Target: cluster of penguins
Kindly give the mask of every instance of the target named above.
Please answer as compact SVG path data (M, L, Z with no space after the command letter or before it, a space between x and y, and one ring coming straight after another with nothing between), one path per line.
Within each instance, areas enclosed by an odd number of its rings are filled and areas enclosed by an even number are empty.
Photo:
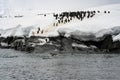
M85 18L87 18L88 19L94 17L98 12L98 14L102 12L98 10L99 11L84 11L70 12L63 12L59 14L57 14L53 13L53 17L55 18L56 22L53 23L53 26L57 26L62 23L63 24L64 24L68 23L74 19L77 19L81 21ZM45 32L39 28L38 27L37 34L42 34ZM110 11L105 11L102 13L109 14L110 14ZM44 17L46 17L46 14L44 14ZM34 32L33 33L34 35Z
M53 14L54 18L55 16L56 22L52 24L54 25L52 26L57 26L61 23L63 23L64 24L69 22L76 18L77 19L82 21L84 18L88 18L88 19L93 17L97 14L95 13L102 13L99 11L79 11L75 12L63 12L60 14ZM110 13L110 11L104 11L104 13Z

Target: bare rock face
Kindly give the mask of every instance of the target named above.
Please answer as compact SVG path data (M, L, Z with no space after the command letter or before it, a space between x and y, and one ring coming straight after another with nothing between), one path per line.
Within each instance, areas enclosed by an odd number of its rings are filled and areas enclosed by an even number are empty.
M36 46L34 50L35 53L40 53L49 52L53 51L52 52L56 50L58 50L57 46L48 44L43 44L45 45Z
M62 38L61 42L62 40L61 44L61 48L65 51L73 51L72 44L73 40L72 42L72 39L66 38Z
M86 41L79 41L81 42L88 46L93 45L94 45L100 49L111 49L113 47L113 43L112 36L110 35L106 35L99 41L90 40Z
M100 41L101 46L99 47L102 49L112 49L113 47L113 42L112 35L105 35L107 36L103 39L105 40Z
M32 43L37 44L41 43L38 41L40 40L36 40L41 38L39 37L35 37L35 38L33 37L28 39L26 38L21 39L19 38L14 37L10 38L3 39L3 41L11 45L12 46L11 47L16 49L17 50L32 52L33 51L37 53L41 53L49 51L51 52L54 51L52 52L57 51L63 51L70 52L75 51L86 50L84 51L91 49L93 50L93 47L90 46L93 46L101 50L105 50L104 49L111 51L119 50L120 48L120 41L113 42L112 35L105 35L100 39L98 41L94 40L89 40L85 41L75 37L64 37L64 35L60 35L62 36L52 37L48 37L49 41L42 45L31 46L34 44ZM77 46L73 46L73 43L77 44ZM42 39L44 39L43 37ZM11 40L12 38L12 42ZM12 45L10 44L14 44Z
M113 49L120 49L120 41L115 41L113 47Z
M110 49L110 52L118 52L116 53L120 52L120 41L115 41L114 43L113 41L112 49Z
M112 51L118 49L120 49L120 43L119 41L113 42L112 35L105 35L99 40L101 41L94 41L90 40L86 41L79 40L78 38L65 37L61 35L62 36L53 37L49 37L49 42L45 43L47 44L37 46L36 45L35 50L40 52L53 51L65 51L69 52L82 50L94 49L90 46L94 46L99 49L102 50L106 49L107 50ZM73 45L71 44L75 43L79 46L74 46L73 48ZM78 47L82 44L82 45L86 45L86 47ZM85 49L80 49L83 48ZM76 48L78 49L75 49Z

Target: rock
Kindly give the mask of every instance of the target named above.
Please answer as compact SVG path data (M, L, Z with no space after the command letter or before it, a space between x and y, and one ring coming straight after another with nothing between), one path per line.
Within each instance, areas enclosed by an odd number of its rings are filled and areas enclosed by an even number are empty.
M57 52L65 51L68 52L86 50L96 50L101 49L99 50L113 51L119 49L120 49L120 41L113 42L112 35L105 35L98 40L89 40L85 41L80 38L73 37L69 36L70 37L64 37L64 34L62 34L62 35L54 37L47 37L48 40L42 45L36 45L42 42L39 41L42 39L44 39L42 40L46 39L46 37L38 37L22 38L22 39L15 37L11 37L11 38L9 37L3 40L4 43L5 41L7 45L9 42L10 46L11 47L12 47L16 49L17 50L31 52L33 51L37 53L42 53L50 51L50 52L54 53L55 50L57 50ZM77 45L78 46L73 46L73 43L76 43ZM35 46L34 47L32 43L34 43ZM81 46L82 44L82 48ZM14 41L11 41L12 40Z
M100 49L112 49L113 47L113 42L112 35L105 35L105 36L104 40L103 40L97 43L101 44L99 45L101 46L98 45Z
M37 53L41 53L54 51L54 50L59 48L55 45L45 44L44 45L40 45L35 47L34 52Z
M120 52L120 41L117 41L113 42L113 48L109 50L112 52Z
M64 51L73 51L72 46L72 41L73 43L72 39L68 38L64 38L66 37L62 38L61 47L62 47Z
M112 36L110 35L106 35L103 37L104 38L99 41L91 41L93 40L85 41L80 41L83 43L88 46L93 45L95 45L97 48L102 49L112 49L113 47L113 43Z

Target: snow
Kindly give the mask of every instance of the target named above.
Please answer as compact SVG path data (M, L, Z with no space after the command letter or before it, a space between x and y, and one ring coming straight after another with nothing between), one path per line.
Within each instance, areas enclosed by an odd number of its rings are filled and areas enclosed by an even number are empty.
M89 47L83 44L79 44L73 43L72 46L74 47L85 48L89 48Z
M119 12L120 8L119 9L120 5L120 4L116 4L112 5L109 5L95 8L89 9L87 10L100 10L101 12L95 15L95 17L90 19L86 19L80 22L81 21L76 21L76 20L72 22L71 23L60 27L61 28L63 28L58 31L60 32L61 30L61 34L63 32L68 35L68 34L70 35L72 31L74 34L75 35L79 35L80 38L85 37L89 34L90 35L86 38L82 40L91 40L90 37L91 39L91 33L93 37L94 36L92 40L94 40L96 38L98 38L104 36L106 34L111 34L115 36L114 39L112 40L120 39L118 36L117 34L117 37L116 35L116 34L120 33L120 25L119 20L120 22L119 18L120 20L120 10ZM105 10L110 11L110 14L105 14L104 12ZM65 30L66 27L66 32Z
M8 47L8 44L3 42L1 42L0 45L6 47Z
M13 11L11 14L6 16L6 18L0 18L0 23L1 23L0 27L3 27L4 29L8 28L15 27L20 24L21 25L23 26L21 27L27 27L28 26L35 25L41 27L42 26L43 27L49 24L50 24L50 22L54 19L50 17L52 16L48 14L47 17L44 17L44 15L39 15L38 16L39 12L34 11L36 12L30 11ZM24 16L22 17L14 17L16 16Z
M18 26L14 28L8 29L2 32L1 36L3 37L10 36L22 36L23 34L22 30L19 24Z
M115 36L113 36L113 41L120 41L120 34L119 34Z
M0 35L4 37L11 36L21 36L25 35L32 36L34 31L34 36L58 36L60 32L61 33L65 34L63 35L67 37L74 35L74 36L78 36L83 40L95 40L99 38L100 37L104 36L106 34L110 34L114 36L113 38L114 42L116 40L120 40L119 35L118 35L120 32L120 21L119 23L120 15L120 4L112 4L110 5L106 5L104 6L87 9L85 9L85 11L90 10L100 11L100 13L96 13L96 15L92 18L87 19L86 17L83 21L82 21L75 19L70 22L66 24L61 24L56 27L53 26L53 23L56 22L55 18L53 17L53 13L46 13L46 15L45 17L43 13L39 13L39 11L31 10L33 11L13 11L11 16L11 14L7 16L5 17L7 18L0 18L0 23L1 23L0 27L3 27L3 29L6 29L2 31L2 35ZM45 32L43 34L39 33L39 35L37 32L38 28L39 28ZM104 13L104 11L110 11L110 13ZM22 16L24 17L20 17L16 18L13 16Z
M23 27L20 25L19 25L16 27L7 29L2 31L1 34L2 37L15 36L23 37L24 36L29 36L31 30L34 29L34 25L32 26L27 27Z
M103 29L106 29L111 28L117 26L119 26L120 25L119 21L120 15L119 17L120 13L119 11L112 11L112 9L110 14L104 14L103 12L99 14L97 14L93 17L95 18L87 19L86 19L82 21L75 21L67 25L63 26L64 28L65 26L69 27L69 26L73 28L74 29L75 28L81 30L79 31L87 32L91 32L95 33ZM106 10L105 8L104 10Z

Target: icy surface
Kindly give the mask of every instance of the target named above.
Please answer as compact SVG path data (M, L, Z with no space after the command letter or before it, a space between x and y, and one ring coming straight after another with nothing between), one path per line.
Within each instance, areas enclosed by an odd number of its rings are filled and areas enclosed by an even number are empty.
M68 54L57 55L53 57L48 53L35 53L35 54L19 52L20 51L16 51L9 49L0 49L0 79L3 80L120 80L120 75L119 77L120 71L120 61L119 63L120 58L120 54L100 54L102 53L95 54L92 52L90 52L94 54L89 54L89 53L85 51L81 52L78 55L77 53L73 55L72 56L69 52Z

